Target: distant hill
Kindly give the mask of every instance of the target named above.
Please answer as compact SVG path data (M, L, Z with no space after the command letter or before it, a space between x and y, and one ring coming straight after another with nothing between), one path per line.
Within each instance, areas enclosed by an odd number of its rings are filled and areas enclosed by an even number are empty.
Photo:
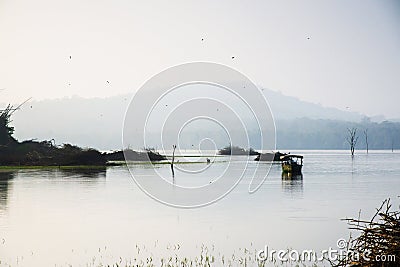
M324 107L318 104L302 101L295 97L287 96L275 91L264 89L263 91L270 105L272 111L276 120L285 119L301 118L320 119L340 120L349 121L360 121L367 116L355 112L345 111L330 107Z
M93 147L103 150L122 149L122 129L125 112L132 95L121 95L106 98L95 98L69 97L60 99L37 101L31 101L23 106L21 110L14 114L12 124L15 128L15 137L21 140L31 139L44 140L55 139L56 144L69 143L85 147ZM388 124L379 124L370 122L364 115L321 106L321 105L305 102L293 97L286 96L280 93L265 89L263 91L270 105L276 121L278 148L300 148L304 149L321 148L346 148L344 139L347 127L355 125L361 129L366 127L376 129L376 136L380 136L375 143L371 143L370 148L391 148L391 141L386 140L397 138L395 132L391 133L394 137L382 137L379 129L387 129ZM195 133L184 140L184 145L189 149L198 142L196 138L199 134ZM229 142L222 136L215 141L219 149L226 146ZM398 128L398 124L394 124L391 130ZM154 143L153 147L160 147L160 144ZM256 149L258 144L251 144ZM4 107L7 103L3 103L0 107ZM371 139L374 133L371 129Z

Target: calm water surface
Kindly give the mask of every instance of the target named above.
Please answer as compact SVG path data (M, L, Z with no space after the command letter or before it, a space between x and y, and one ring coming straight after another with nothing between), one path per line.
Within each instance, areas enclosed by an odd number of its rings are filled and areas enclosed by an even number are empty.
M245 248L253 251L263 249L265 245L273 249L284 249L288 248L322 250L331 247L336 248L336 241L340 238L348 238L347 224L339 219L357 216L361 209L361 217L369 219L384 198L391 197L395 205L399 204L400 186L400 153L387 151L373 151L368 155L360 150L352 163L347 151L300 151L304 156L303 180L282 180L280 165L273 165L267 180L255 194L248 194L248 179L244 178L238 186L226 197L210 206L194 209L179 209L163 205L144 194L133 181L126 167L111 167L99 171L34 170L0 171L0 266L96 266L100 263L109 264L128 261L134 258L165 257L177 254L192 257L199 256L203 244L216 256L238 254ZM148 165L135 165L139 173L152 172ZM158 165L160 172L170 172L169 165ZM216 162L210 167L216 170L224 166L224 162ZM184 180L187 185L198 181ZM236 162L245 159L242 157L235 157ZM205 183L210 177L202 177ZM256 165L250 161L250 167Z

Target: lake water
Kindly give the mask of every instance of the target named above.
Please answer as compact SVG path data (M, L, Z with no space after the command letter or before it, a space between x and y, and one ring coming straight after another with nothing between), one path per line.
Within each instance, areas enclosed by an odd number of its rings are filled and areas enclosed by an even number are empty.
M134 262L150 257L159 265L160 258L177 257L194 258L206 250L208 254L215 256L216 266L222 266L221 259L230 260L237 266L237 258L247 253L246 248L253 254L266 246L277 250L286 248L321 250L336 246L337 239L349 237L346 223L339 219L349 217L357 217L361 209L361 217L369 219L384 199L391 197L394 205L398 208L400 191L400 153L388 151L370 151L369 156L363 151L357 151L353 162L347 151L296 151L304 156L303 179L282 180L280 164L274 164L267 179L255 194L248 194L248 179L244 178L232 192L218 202L201 208L191 209L174 208L157 202L142 192L132 179L126 167L111 167L99 171L36 170L0 171L0 266L98 266L108 264ZM139 173L152 173L151 165L134 165ZM209 167L217 169L225 164L222 157ZM158 171L170 172L170 165L157 165ZM245 157L235 157L235 161L242 161ZM209 177L202 177L207 182ZM257 163L249 162L250 166ZM177 173L176 179L181 179Z

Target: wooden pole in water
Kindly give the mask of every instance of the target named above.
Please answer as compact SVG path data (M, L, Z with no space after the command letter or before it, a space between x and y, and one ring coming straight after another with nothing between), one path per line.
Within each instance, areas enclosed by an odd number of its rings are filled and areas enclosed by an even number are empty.
M368 129L365 129L364 132L366 145L366 149L367 155L369 153L369 149L368 138Z
M174 165L173 167L174 161L174 157L176 146L177 145L173 145L173 151L171 165L172 176L174 179Z

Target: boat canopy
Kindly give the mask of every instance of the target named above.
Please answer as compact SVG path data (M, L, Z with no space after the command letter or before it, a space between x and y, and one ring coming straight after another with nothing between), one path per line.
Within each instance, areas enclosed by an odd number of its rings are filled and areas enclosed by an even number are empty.
M303 156L301 155L295 155L289 154L287 155L281 156L280 159L282 160L286 160L292 158L298 158L303 159Z

